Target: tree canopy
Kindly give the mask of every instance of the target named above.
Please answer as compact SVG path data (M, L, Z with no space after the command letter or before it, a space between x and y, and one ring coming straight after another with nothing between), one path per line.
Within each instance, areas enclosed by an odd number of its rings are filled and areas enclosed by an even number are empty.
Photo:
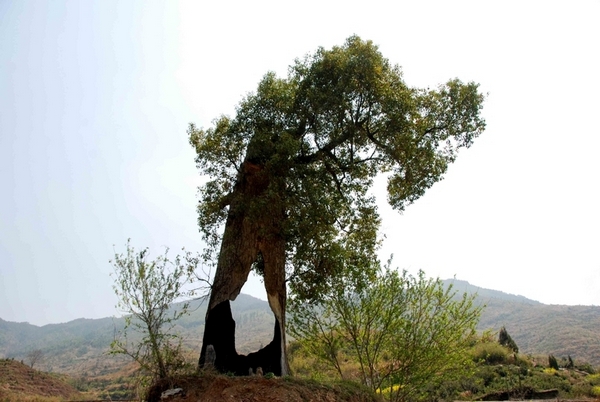
M272 220L256 229L265 237L276 236L284 241L286 281L294 295L308 299L318 298L329 277L339 275L359 276L372 275L378 265L376 254L380 221L374 197L369 191L377 174L387 173L388 203L401 212L441 178L461 147L469 147L486 126L480 115L484 99L476 84L453 79L434 89L412 88L404 82L400 68L390 63L372 42L352 35L343 45L327 50L323 48L294 62L285 79L269 71L259 83L256 92L248 94L239 104L234 117L220 116L208 130L189 124L189 141L197 151L196 166L209 179L200 187L199 226L209 247L205 258L214 262L223 237L222 226L241 210L248 221ZM260 251L252 266L259 274L264 270ZM249 191L239 191L242 185L248 187Z

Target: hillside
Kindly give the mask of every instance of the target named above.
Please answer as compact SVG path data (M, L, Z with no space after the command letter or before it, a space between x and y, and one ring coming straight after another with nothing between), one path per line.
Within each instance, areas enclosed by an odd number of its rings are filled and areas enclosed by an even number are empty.
M68 399L81 398L82 394L66 381L62 376L49 374L35 370L17 361L6 359L0 359L0 400L6 401L17 400L26 400L28 396L35 397L56 397L62 399Z
M26 323L17 323L0 320L0 358L11 358L28 363L27 354L33 350L39 349L43 351L45 357L35 366L45 371L69 374L74 376L95 377L117 372L128 360L124 357L106 355L110 344L125 324L123 318L103 318L101 319L79 319L61 324L51 324L40 327ZM274 319L266 302L250 296L241 294L232 305L232 310L237 327L236 342L241 353L248 353L257 349L271 341ZM185 346L190 350L199 353L204 326L206 307L200 300L191 302L191 314L179 320L175 330L183 335Z
M530 354L552 354L558 357L566 357L570 355L574 360L585 361L595 366L600 366L600 306L580 306L546 305L520 296L508 294L503 292L479 288L464 281L452 280L446 280L446 284L453 283L454 289L461 293L466 292L470 294L477 293L477 303L486 306L479 323L478 330L490 329L497 331L504 325L519 347L521 353Z
M523 297L492 290L479 288L464 281L448 280L458 292L478 293L476 302L487 306L482 315L479 330L490 329L497 332L504 325L524 354L543 355L553 354L558 357L571 356L574 360L585 361L600 367L600 307L586 306L564 306L546 305ZM105 355L108 346L123 325L123 320L118 318L80 319L62 324L53 324L39 327L25 323L16 323L0 320L0 358L13 358L27 363L26 356L31 350L40 349L44 352L44 358L36 367L49 372L65 373L80 377L96 377L116 372L126 363L127 359ZM274 320L266 302L243 294L231 305L237 327L236 342L239 353L249 353L271 342ZM187 348L194 354L199 354L204 323L205 305L194 300L191 315L181 319L177 329L184 337Z
M520 295L511 294L495 290L482 288L471 284L467 281L455 279L447 279L442 282L447 286L451 284L455 290L459 293L467 292L469 294L477 294L479 301L484 302L491 299L502 300L500 301L531 305L543 305L542 303L532 300Z

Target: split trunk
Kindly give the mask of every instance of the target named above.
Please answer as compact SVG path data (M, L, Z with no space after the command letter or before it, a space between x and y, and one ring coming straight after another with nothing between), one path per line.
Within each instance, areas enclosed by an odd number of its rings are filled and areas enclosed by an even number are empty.
M212 364L218 371L238 375L248 375L250 371L255 372L259 366L265 374L270 372L279 376L287 375L289 371L285 347L285 314L286 294L285 271L285 241L282 231L285 212L279 193L273 189L273 182L277 179L262 166L246 161L242 166L237 182L229 200L229 209L207 312L203 343L199 364L200 369ZM264 282L270 307L275 316L275 328L272 342L259 351L245 355L238 354L235 347L235 322L232 316L230 304L237 297L255 263L264 274ZM214 361L207 361L207 348L211 344L214 349Z

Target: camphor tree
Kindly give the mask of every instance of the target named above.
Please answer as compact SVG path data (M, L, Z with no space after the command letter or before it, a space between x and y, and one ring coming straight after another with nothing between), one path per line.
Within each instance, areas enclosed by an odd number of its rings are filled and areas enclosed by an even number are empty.
M451 286L446 288L441 280L427 279L422 271L416 276L390 268L390 263L368 283L359 283L338 278L333 278L331 287L321 295L321 300L316 303L306 302L292 297L289 330L305 351L334 368L342 379L345 375L343 365L358 366L361 383L373 390L382 392L387 399L394 401L420 400L427 399L424 389L442 381L457 378L467 373L471 358L467 352L472 343L482 308L473 305L474 296L457 297Z
M189 124L189 141L197 152L196 163L201 173L209 178L200 189L199 224L208 247L204 258L216 261L216 271L209 302L199 366L204 366L207 346L212 344L216 353L215 368L242 375L259 366L265 371L284 376L289 371L285 349L285 319L287 286L296 297L308 300L317 298L332 277L368 278L374 275L380 221L373 196L369 192L375 175L388 173L388 200L395 209L402 211L442 177L460 148L470 146L486 125L480 115L484 96L478 92L478 85L454 79L433 90L407 87L398 68L384 58L372 42L352 36L341 46L327 50L322 48L291 65L286 79L267 72L255 91L240 102L235 117L220 116L208 130ZM235 346L235 323L231 315L230 300L235 300L252 269L263 277L269 303L276 319L273 342L249 356L238 355Z
M193 279L199 258L186 251L183 257L178 255L172 262L168 257L168 248L165 254L152 261L147 260L148 248L137 253L128 241L126 254L115 253L114 259L110 261L114 266L115 281L113 288L118 299L117 309L125 313L125 327L120 336L114 340L110 347L110 353L127 355L137 362L145 374L155 378L165 379L182 367L181 340L172 330L176 320L188 313L189 303L185 302L178 307L173 306L174 303L190 297L195 293L185 286ZM133 329L137 334L135 341L127 338L129 329ZM141 340L137 339L141 334Z

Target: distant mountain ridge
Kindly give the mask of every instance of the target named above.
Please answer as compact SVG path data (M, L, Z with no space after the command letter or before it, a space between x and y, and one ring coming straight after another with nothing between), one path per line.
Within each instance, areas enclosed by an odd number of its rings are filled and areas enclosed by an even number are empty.
M524 296L507 293L501 291L483 288L470 284L468 281L456 279L447 279L442 282L446 285L444 286L452 285L454 290L460 293L477 294L479 299L485 300L490 299L498 299L510 302L514 302L535 305L543 305L539 302L525 297Z
M458 293L477 294L475 303L486 306L482 314L478 329L497 331L504 325L524 354L566 356L600 367L600 306L567 306L547 305L521 296L478 287L462 280L450 279L443 282L447 285L451 284ZM122 365L124 360L105 355L110 343L124 323L123 318L103 318L99 319L79 319L62 324L51 324L40 327L26 323L17 323L0 320L0 357L23 360L31 350L40 349L46 354L44 360L38 364L40 369L70 374L95 376L107 373ZM267 302L241 293L232 305L236 328L236 343L239 353L249 353L269 343L273 332L274 320ZM199 354L206 310L205 304L193 300L191 315L179 320L177 329L184 337L186 346Z
M27 354L33 350L39 349L43 351L45 357L36 366L43 371L64 373L72 375L98 376L113 372L123 365L125 357L106 355L110 344L124 326L125 322L123 318L108 318L97 319L77 319L66 323L38 326L27 323L18 323L6 321L0 318L0 358L12 358L27 363ZM236 343L239 353L248 353L257 349L271 341L274 324L274 319L266 302L248 295L240 294L232 304L232 310L236 325ZM174 330L182 334L186 347L199 355L207 305L200 300L195 300L190 303L191 314L179 319Z
M521 353L532 354L552 354L558 357L565 357L570 356L576 360L585 361L595 366L600 366L600 306L580 306L548 305L520 296L474 286L465 281L451 279L443 281L446 285L453 284L453 288L460 293L477 294L476 302L480 305L486 305L477 328L481 330L491 329L497 332L503 325L519 347Z

